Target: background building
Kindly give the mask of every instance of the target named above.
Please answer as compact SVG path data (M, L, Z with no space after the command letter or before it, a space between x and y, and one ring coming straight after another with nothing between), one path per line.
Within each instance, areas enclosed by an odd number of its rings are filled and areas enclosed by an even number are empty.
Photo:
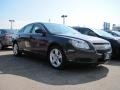
M103 26L103 30L110 30L110 23L106 22L104 22Z
M113 30L119 30L120 32L120 26L118 26L115 24L113 24L112 29Z

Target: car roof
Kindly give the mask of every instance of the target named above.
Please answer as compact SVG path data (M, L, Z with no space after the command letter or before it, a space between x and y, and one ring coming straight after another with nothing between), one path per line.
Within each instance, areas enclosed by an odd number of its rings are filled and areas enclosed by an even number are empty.
M74 26L71 28L78 29L87 29L92 30L90 28L84 27Z

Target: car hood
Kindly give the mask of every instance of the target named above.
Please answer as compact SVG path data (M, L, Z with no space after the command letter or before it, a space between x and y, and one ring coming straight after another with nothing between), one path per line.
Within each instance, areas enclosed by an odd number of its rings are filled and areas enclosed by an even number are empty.
M108 41L100 38L86 35L80 34L63 34L59 36L61 36L68 37L72 39L72 38L77 39L81 39L87 41L91 43L110 43Z

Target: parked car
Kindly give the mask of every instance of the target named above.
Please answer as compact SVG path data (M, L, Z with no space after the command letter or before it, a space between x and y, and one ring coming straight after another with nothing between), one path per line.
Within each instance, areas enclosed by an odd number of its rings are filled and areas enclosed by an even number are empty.
M4 29L0 29L0 50L4 48L5 47L12 46L12 37L13 31L12 30Z
M111 43L112 49L112 53L113 51L112 56L115 57L117 56L118 58L120 54L120 37L117 37L112 35L108 33L103 30L98 30L92 29L81 27L72 27L81 33L86 35L98 37L109 41Z
M28 52L37 53L48 57L48 59L52 67L59 69L63 68L64 66L68 61L71 62L87 63L96 65L105 63L106 62L110 60L111 54L111 46L109 42L105 40L96 37L92 37L80 34L80 33L75 30L71 28L60 24L48 23L32 23L25 26L18 32L18 36L16 38L13 42L13 52L15 56L19 56L20 55L26 51Z
M120 37L120 32L119 31L107 30L105 31L111 34L116 37Z
M120 31L113 31L112 29L112 32L117 33L115 34L119 35L120 38Z

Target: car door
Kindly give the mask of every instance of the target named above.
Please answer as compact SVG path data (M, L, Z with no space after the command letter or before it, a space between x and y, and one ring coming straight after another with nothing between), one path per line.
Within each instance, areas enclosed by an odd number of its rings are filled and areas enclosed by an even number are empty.
M39 24L34 24L33 28L31 32L31 36L30 43L31 51L33 52L42 54L46 52L48 43L47 36L47 32L44 27L43 25L38 23ZM39 32L37 32L38 29Z
M31 31L33 27L33 24L30 24L26 26L19 31L19 33L18 37L19 37L18 41L20 49L22 49L26 51L30 51L30 39Z

